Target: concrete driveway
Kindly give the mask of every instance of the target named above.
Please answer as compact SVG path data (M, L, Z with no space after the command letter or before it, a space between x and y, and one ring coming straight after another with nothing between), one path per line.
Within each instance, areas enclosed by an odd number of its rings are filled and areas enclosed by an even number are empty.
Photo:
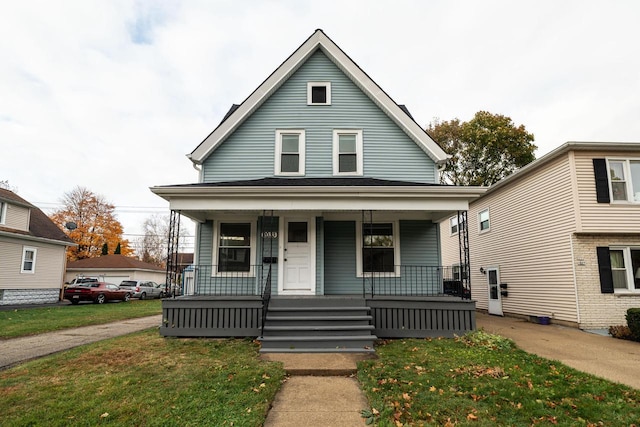
M598 335L573 328L554 325L541 325L515 318L494 316L482 313L476 313L477 328L512 339L522 350L553 360L557 360L575 369L636 388L640 390L640 343L617 339L607 336Z

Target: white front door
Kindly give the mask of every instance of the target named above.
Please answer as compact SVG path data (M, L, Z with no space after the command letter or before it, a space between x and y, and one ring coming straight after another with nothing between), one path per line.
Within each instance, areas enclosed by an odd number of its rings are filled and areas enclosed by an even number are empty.
M499 283L500 283L499 276L499 272L498 268L492 267L487 268L488 292L489 292L488 299L488 310L489 314L499 315L502 316L503 314L501 297Z
M315 292L314 244L313 221L308 218L285 218L283 226L283 251L282 256L283 264L282 290L284 294L314 294Z

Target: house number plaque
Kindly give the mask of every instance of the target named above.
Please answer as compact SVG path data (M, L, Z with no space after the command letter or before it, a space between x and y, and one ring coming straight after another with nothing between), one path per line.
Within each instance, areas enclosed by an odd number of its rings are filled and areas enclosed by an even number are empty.
M265 238L276 239L278 236L278 232L274 231L264 231L261 233L261 237Z

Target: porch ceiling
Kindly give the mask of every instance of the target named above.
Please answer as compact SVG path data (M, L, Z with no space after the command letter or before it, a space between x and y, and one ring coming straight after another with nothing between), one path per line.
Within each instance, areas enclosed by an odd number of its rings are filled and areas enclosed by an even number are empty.
M483 187L427 186L343 186L329 187L307 186L267 187L263 186L255 187L186 185L188 186L174 186L152 187L151 191L168 201L172 210L179 211L184 215L198 221L204 221L214 213L228 212L239 213L263 212L263 210L285 211L358 212L365 210L392 212L412 212L421 216L425 214L432 219L440 219L460 210L468 210L469 202L477 198L487 190Z

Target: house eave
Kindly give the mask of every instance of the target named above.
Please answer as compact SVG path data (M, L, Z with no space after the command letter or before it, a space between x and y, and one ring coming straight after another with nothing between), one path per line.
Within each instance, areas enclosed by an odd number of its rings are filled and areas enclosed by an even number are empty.
M322 212L349 211L353 212L365 210L380 211L430 212L434 213L433 217L442 217L459 210L468 210L469 203L484 193L485 187L419 186L395 186L373 187L364 186L342 187L316 187L312 186L290 187L177 187L152 187L151 191L168 201L171 209L199 222L206 220L212 212L253 212L265 210L282 211L313 211Z
M17 233L9 232L0 230L0 236L8 237L16 239L50 244L68 247L77 246L77 244L75 243L66 242L59 240L33 236L32 235Z

